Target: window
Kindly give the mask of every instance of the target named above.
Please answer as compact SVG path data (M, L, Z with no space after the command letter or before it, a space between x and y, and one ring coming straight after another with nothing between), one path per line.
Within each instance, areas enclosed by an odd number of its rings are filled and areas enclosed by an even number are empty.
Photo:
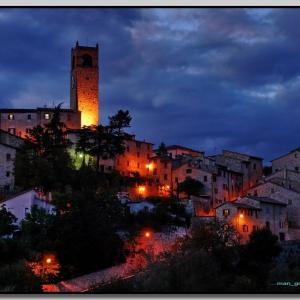
M227 185L225 184L223 184L223 190L226 190L227 189Z
M292 204L292 200L290 199L288 199L288 204L291 205Z
M168 163L166 161L164 164L164 165L165 170L168 166Z
M299 167L295 167L295 170L298 171L299 171Z
M8 120L14 120L14 114L8 114Z
M6 160L9 161L11 160L11 155L12 154L8 153L6 155Z
M297 153L295 153L294 156L296 159L298 157Z
M44 119L49 120L50 118L50 114L49 113L45 113L44 115Z
M126 149L128 153L129 151L130 153L130 147L128 145Z
M253 231L257 231L258 230L258 226L257 225L253 225Z
M266 228L270 229L270 222L268 221L266 221Z
M67 114L67 121L71 121L71 114Z
M204 182L207 182L207 176L204 176Z
M153 175L157 175L157 168L154 168L153 173Z
M214 193L218 193L218 188L214 188Z
M284 222L280 221L279 222L279 228L284 228Z
M140 142L136 142L136 148L141 148L141 143Z
M8 128L8 131L10 134L14 134L15 136L16 130L15 128Z
M254 190L254 196L258 196L257 190Z
M6 177L10 177L10 172L8 170L6 173Z
M129 161L127 161L127 165L129 168Z
M168 175L166 174L164 174L164 180L166 181L168 179Z
M140 163L137 163L137 167L139 170L140 166Z
M92 67L93 61L92 63L92 58L89 54L85 54L81 57L82 59L82 66L85 67Z
M256 163L253 163L253 169L256 170Z
M216 182L216 178L217 180L215 173L213 176L213 182Z
M248 225L243 225L242 230L243 228L243 232L248 232Z
M137 152L137 157L140 157L140 152Z
M28 114L27 117L28 120L31 120L31 114Z
M186 169L186 173L188 174L192 173L192 169Z
M227 217L228 216L230 215L230 210L228 209L224 209L223 212L223 216Z
M111 171L112 170L112 166L108 166L108 170Z

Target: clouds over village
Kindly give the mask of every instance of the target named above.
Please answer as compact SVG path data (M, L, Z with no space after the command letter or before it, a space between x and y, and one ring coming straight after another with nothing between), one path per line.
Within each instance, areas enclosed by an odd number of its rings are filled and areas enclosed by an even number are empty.
M100 96L101 118L103 122L120 108L129 110L133 118L131 131L136 133L138 138L149 140L155 143L182 144L212 153L224 149L230 149L262 156L268 160L299 145L297 134L300 127L299 109L300 79L300 35L299 31L300 9L138 9L10 9L0 8L0 39L2 43L0 50L0 107L25 108L56 104L64 100L65 106L69 106L70 50L77 40L82 44L95 45L98 41L100 48Z

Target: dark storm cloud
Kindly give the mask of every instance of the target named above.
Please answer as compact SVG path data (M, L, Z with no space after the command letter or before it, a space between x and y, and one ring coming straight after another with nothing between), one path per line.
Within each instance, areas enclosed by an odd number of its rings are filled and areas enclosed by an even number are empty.
M129 109L133 118L131 130L141 139L145 139L155 142L180 143L212 153L226 148L263 156L268 160L298 145L297 135L299 126L300 61L299 57L300 43L300 9L104 9L2 9L0 9L0 103L2 107L32 107L64 101L68 106L69 88L70 49L78 39L81 44L95 45L98 41L100 45L100 80L101 118L103 122L120 108Z

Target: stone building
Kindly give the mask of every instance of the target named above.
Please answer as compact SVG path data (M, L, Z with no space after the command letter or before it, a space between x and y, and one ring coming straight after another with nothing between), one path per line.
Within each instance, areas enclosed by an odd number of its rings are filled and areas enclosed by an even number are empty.
M177 158L175 157L186 155L194 157L202 157L200 158L204 159L204 152L195 150L190 148L179 145L171 145L166 147L167 152L169 153L172 158Z
M98 125L100 121L99 118L99 69L98 48L98 44L94 47L80 46L77 41L75 48L72 48L71 53L71 76L70 99L70 108L74 111L81 111L81 126Z
M287 204L268 197L258 197L248 196L231 202L226 202L217 207L216 208L216 217L219 219L224 220L234 225L240 235L242 243L247 241L249 239L249 235L254 231L265 227L269 228L273 234L277 235L281 241L286 240L288 233L288 217Z
M18 137L3 130L0 130L0 198L4 197L9 191L13 190L15 181L14 176L15 169L14 166L15 161L16 153L24 143L24 140Z
M44 108L30 109L0 109L0 128L5 131L23 138L29 133L29 130L38 125L43 125L47 123L51 120L54 110L54 108L48 108ZM68 128L80 128L80 112L69 109L61 109L60 117L62 122L66 124Z
M296 148L288 153L281 156L272 160L272 172L274 173L280 170L287 169L289 170L300 171L300 148Z
M80 46L77 41L76 47L71 49L71 77L70 108L61 109L60 119L64 122L69 129L78 129L86 125L99 125L99 77L98 54L98 45L95 47ZM7 131L12 134L22 137L26 136L30 129L38 125L43 125L51 120L54 108L41 107L30 109L22 109L4 108L0 109L0 129Z
M269 181L268 182L262 183L248 190L248 195L262 197L269 197L273 199L287 204L288 216L289 227L294 228L300 228L300 193L295 190L287 188L277 183Z

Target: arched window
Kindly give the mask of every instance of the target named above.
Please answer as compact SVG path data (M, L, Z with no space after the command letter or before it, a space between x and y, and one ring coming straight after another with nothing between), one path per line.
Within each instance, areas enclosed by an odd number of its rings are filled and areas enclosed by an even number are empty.
M82 61L82 66L85 67L92 67L92 57L90 55L86 54L85 53L82 57L83 63Z

